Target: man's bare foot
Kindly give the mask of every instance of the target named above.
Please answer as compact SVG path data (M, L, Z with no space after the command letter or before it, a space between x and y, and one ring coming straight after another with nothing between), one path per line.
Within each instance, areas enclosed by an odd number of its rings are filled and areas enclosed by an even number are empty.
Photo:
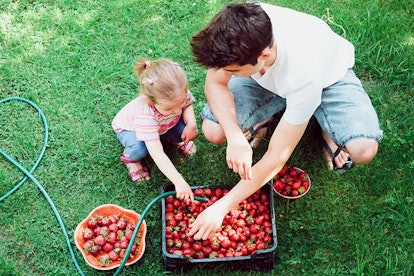
M268 122L272 119L270 118L269 118L257 124L252 128L244 133L247 140L253 139L250 142L250 144L251 148L256 149L260 144L264 137L266 136L268 128Z

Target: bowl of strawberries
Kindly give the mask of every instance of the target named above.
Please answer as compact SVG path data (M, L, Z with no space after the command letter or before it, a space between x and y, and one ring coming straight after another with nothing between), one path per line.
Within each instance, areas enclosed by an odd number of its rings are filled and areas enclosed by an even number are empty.
M301 169L297 167L291 166L285 164L283 168L279 171L277 175L273 177L273 188L275 193L280 196L287 199L297 199L307 194L309 190L311 185L311 181L309 175Z
M109 270L119 267L124 258L127 258L125 265L130 265L136 262L143 256L145 249L145 236L147 230L145 220L143 220L136 234L129 256L125 256L140 216L139 214L131 210L126 209L114 204L105 204L94 208L83 221L79 223L75 230L74 235L75 244L82 254L88 265L98 270Z

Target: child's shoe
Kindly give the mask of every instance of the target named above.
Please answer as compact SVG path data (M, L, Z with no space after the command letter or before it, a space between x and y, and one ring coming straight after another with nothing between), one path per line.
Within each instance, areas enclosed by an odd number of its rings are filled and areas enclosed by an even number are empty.
M121 155L120 159L128 169L129 171L129 175L132 181L134 181L141 182L146 180L150 180L150 174L148 168L145 166L139 161L133 161L123 154L124 155ZM134 165L135 169L134 171L133 165Z
M186 157L190 157L195 155L196 151L196 146L193 141L189 141L188 143L182 142L178 144L177 143L178 151L181 155L182 155Z

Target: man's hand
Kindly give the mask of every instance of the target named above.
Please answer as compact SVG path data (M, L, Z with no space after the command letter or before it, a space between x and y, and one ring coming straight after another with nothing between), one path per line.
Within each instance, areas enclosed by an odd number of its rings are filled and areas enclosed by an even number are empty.
M189 225L191 228L187 236L194 236L195 241L200 239L205 240L209 238L213 237L214 233L219 229L222 224L224 217L223 213L222 215L220 211L221 210L217 210L218 204L213 204L198 215L196 219L193 223Z
M252 180L252 172L251 168L252 162L252 157L253 151L249 144L244 135L240 135L237 137L233 137L232 139L228 139L227 150L227 155L226 157L229 168L233 169L234 172L240 175L241 179L246 180Z

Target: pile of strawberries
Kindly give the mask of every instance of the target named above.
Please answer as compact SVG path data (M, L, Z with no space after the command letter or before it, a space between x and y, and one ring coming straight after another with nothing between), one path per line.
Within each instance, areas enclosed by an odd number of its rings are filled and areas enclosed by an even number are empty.
M271 212L269 193L263 188L239 204L234 208L225 216L221 228L215 233L214 237L206 240L195 240L187 235L189 231L188 225L192 223L203 210L215 202L227 193L229 189L215 188L210 188L198 188L193 191L196 196L207 198L209 200L207 203L195 200L194 202L179 200L174 196L169 196L165 198L165 212L162 217L165 219L166 227L164 230L166 242L166 251L171 254L182 255L189 259L218 258L224 258L246 256L250 255L260 250L264 250L273 246L273 232Z
M273 186L276 193L284 197L291 198L297 198L305 194L309 190L310 184L310 180L308 175L303 171L297 168L292 166L285 165L273 179Z
M86 241L82 249L87 253L99 258L99 266L107 266L112 262L121 260L125 257L125 253L127 249L135 228L134 224L128 222L128 217L121 217L115 214L107 216L97 215L91 218L87 222L87 227L83 229L83 239ZM132 259L139 246L141 232L138 232L134 243L131 250L129 258Z

